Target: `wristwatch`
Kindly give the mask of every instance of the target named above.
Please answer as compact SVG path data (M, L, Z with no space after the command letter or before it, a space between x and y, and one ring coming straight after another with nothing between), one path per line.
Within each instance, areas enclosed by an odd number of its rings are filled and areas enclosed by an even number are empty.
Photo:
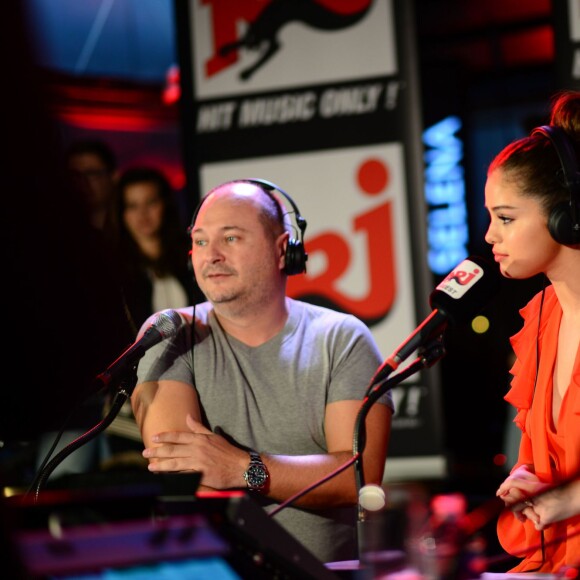
M248 490L252 491L263 492L267 490L269 475L266 465L263 462L259 454L254 451L250 451L250 463L247 470L245 471L243 475L247 485Z

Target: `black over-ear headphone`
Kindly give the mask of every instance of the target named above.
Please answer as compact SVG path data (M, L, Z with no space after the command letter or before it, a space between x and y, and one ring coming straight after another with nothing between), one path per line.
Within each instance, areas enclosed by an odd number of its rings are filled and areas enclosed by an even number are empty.
M306 264L308 257L304 245L304 236L307 225L307 221L301 215L298 207L292 198L283 190L271 182L263 179L252 178L231 180L231 183L242 182L252 183L256 185L273 200L279 213L280 221L286 230L286 227L284 218L285 214L280 202L275 196L275 192L281 194L288 202L291 206L293 211L288 213L293 213L299 235L298 240L290 236L286 250L284 272L288 275L294 275L306 272ZM205 196L200 202L194 212L189 229L189 233L193 229L198 213L206 198Z
M570 140L562 128L552 125L546 125L535 128L531 134L542 134L550 140L558 155L561 165L563 183L570 193L570 201L560 202L551 210L548 220L548 229L554 240L563 245L572 245L580 243L580 175L575 151Z

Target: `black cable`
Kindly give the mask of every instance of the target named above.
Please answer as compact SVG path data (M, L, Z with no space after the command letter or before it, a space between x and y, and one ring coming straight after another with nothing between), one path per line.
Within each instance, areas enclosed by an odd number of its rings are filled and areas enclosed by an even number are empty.
M195 379L195 324L196 308L197 302L194 302L193 307L192 313L191 332L191 336L192 346L191 350L192 356L192 377L194 389L197 391L197 387Z

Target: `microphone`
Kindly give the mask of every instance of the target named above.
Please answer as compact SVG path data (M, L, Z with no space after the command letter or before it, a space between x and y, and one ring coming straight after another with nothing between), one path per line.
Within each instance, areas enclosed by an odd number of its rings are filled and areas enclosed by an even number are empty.
M175 335L186 322L177 311L171 309L167 309L158 313L150 326L144 333L142 337L134 343L126 350L103 372L97 376L97 380L99 380L107 387L111 381L116 380L125 372L133 367L138 360L143 357L146 351L163 340Z
M430 295L429 300L430 305L434 310L395 351L385 362L383 366L376 375L376 379L397 368L401 362L429 340L442 333L450 322L455 325L467 322L477 314L498 292L501 275L496 267L490 261L478 256L470 256L464 260L457 266L444 278Z

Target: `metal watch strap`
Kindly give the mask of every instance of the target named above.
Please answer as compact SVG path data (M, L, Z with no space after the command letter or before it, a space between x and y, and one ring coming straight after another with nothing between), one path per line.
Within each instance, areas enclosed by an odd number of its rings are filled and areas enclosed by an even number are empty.
M249 451L250 459L250 463L244 475L247 487L250 491L257 491L262 492L266 490L267 488L269 477L268 471L259 454L254 450Z

